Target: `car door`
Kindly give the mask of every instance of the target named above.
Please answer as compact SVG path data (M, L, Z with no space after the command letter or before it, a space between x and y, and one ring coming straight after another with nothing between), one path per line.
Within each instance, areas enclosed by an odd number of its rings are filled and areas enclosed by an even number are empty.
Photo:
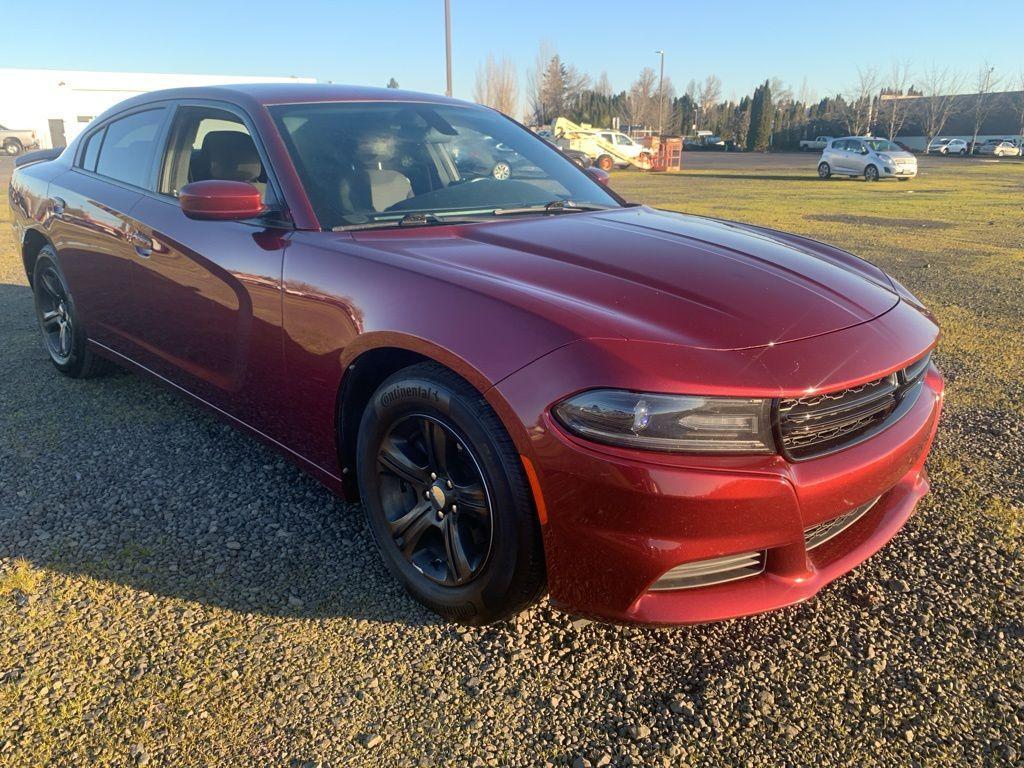
M136 266L136 253L127 236L132 226L131 213L140 200L153 172L157 143L163 131L169 110L165 106L151 105L118 115L91 129L78 146L72 169L58 177L50 186L51 235L79 312L92 340L118 352L127 352L133 331L131 312L133 272Z
M846 164L846 170L852 174L862 174L866 166L868 157L867 148L861 140L855 139L847 139Z
M133 212L137 253L136 303L133 321L139 362L166 379L271 437L282 435L280 410L277 405L282 387L281 280L288 229L267 225L267 220L233 221L201 221L187 218L176 199L182 187L192 181L219 179L250 182L263 191L265 201L276 207L279 196L269 176L265 153L258 146L248 117L227 104L179 103L176 108L153 194L143 196Z
M849 171L849 166L847 148L847 140L841 139L832 142L828 160L834 172L844 173Z

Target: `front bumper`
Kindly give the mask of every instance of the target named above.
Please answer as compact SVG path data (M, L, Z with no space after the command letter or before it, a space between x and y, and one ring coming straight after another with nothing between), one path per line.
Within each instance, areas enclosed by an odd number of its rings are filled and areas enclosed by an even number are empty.
M905 165L885 164L882 169L881 174L883 177L898 178L914 178L918 173L918 168L916 164L912 165Z
M903 526L928 488L924 464L938 425L944 386L938 370L930 366L919 398L903 417L872 438L836 453L800 462L789 462L779 456L743 457L706 457L659 454L596 445L566 433L545 410L529 429L529 444L522 452L530 463L539 507L545 511L542 525L552 602L574 612L610 621L662 624L706 623L759 613L804 601L878 551ZM879 341L890 338L886 354L896 353L904 365L934 342L925 326L902 327L902 348L889 333L910 317L904 304L889 317L838 334L831 348L844 362L829 361L827 353L803 359L812 376L827 369L841 378L864 362L870 367ZM678 565L750 552L765 552L763 573L738 580L690 589L652 590L659 577ZM518 374L498 386L508 402L521 411L541 403L544 380L567 374L557 352L530 374ZM877 503L851 526L809 552L804 531L878 498ZM813 339L777 347L770 353L759 353L760 362L770 367L769 356L789 352L799 359L807 349L824 347ZM639 387L619 370L610 370L601 385ZM594 370L568 375L593 380Z

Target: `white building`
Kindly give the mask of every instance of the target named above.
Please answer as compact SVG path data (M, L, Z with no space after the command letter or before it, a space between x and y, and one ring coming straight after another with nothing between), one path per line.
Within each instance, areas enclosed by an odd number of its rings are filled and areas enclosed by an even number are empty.
M134 95L165 88L242 83L273 82L315 82L314 78L216 75L172 74L25 69L0 69L0 124L12 129L34 130L42 148L64 145L72 139L95 117L117 103Z

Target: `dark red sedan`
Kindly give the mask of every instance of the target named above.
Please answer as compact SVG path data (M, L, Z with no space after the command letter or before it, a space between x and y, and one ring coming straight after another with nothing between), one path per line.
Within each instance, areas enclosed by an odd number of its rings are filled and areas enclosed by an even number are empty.
M796 235L628 204L607 187L602 172L582 170L520 125L487 108L433 96L326 85L268 85L173 90L132 98L99 117L59 157L25 161L14 173L9 198L46 348L59 371L75 378L100 373L110 361L149 374L270 444L347 498L361 498L384 561L415 598L446 618L475 625L508 617L549 591L553 602L579 613L616 621L668 623L704 622L751 614L805 600L881 548L903 525L928 487L923 465L938 423L944 383L929 359L939 330L913 295L879 269L841 250Z

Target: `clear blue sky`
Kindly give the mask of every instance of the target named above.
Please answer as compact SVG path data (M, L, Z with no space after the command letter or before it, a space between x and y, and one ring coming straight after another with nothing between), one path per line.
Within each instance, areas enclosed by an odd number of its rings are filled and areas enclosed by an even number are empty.
M521 92L541 41L549 41L566 61L595 76L607 70L616 91L627 88L645 64L657 68L656 48L666 49L666 73L681 92L688 80L716 73L724 83L723 97L743 95L767 77L777 76L798 92L805 77L810 91L818 97L845 89L856 81L858 66L888 71L894 58L909 59L918 68L935 63L973 72L985 60L1006 78L1017 80L1023 67L1024 14L1015 4L981 6L947 2L854 3L738 2L724 3L670 0L560 2L556 0L501 2L453 0L454 95L471 99L476 68L488 53L511 56L518 65ZM52 0L39 6L40 19L25 16L26 34L7 26L0 49L0 66L243 75L296 75L356 84L381 85L394 76L404 89L444 92L443 0L366 1L316 0L225 2L218 0L105 0L95 3ZM850 25L840 18L862 13L871 23Z

